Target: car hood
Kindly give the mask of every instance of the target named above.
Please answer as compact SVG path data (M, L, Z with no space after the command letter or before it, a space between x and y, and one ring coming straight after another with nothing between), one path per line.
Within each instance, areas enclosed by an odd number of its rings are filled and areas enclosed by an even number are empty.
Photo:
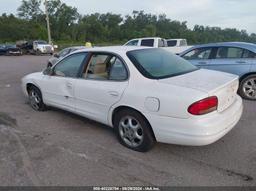
M37 47L52 47L52 45L48 44L38 44Z
M197 90L202 91L208 93L218 88L220 88L224 86L232 81L238 80L238 76L232 74L216 71L203 69L199 69L199 70L181 75L165 79L162 79L158 81L161 83L169 84L173 85L180 86Z

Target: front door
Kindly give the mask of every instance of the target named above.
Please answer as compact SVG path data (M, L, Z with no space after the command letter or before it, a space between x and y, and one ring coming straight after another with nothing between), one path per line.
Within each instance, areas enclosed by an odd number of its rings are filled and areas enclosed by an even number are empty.
M45 75L40 85L42 93L43 93L44 101L46 104L54 106L59 107L66 110L74 111L75 106L74 89L75 83L84 61L86 57L87 53L78 53L68 56L70 57L65 58L56 65L54 66L52 75Z
M182 57L189 61L194 65L200 68L207 68L208 65L212 63L211 62L212 48L210 47L206 47L208 48L196 48L190 51L184 55Z

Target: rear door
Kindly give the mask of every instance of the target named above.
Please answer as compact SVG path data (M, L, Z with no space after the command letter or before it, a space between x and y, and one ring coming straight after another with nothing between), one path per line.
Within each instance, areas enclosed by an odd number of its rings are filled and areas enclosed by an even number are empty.
M98 121L103 123L108 124L108 113L111 106L118 102L121 98L124 91L128 84L128 70L125 64L120 57L109 53L92 53L84 70L82 74L80 79L78 79L75 87L76 107L76 112L84 116Z
M192 64L201 68L207 68L207 66L211 64L211 59L213 51L212 52L213 48L211 47L208 47L204 48L197 48L193 49L182 56L185 59L191 62Z
M215 49L215 53L214 58L209 64L207 68L209 69L221 71L230 73L235 74L240 76L244 74L249 72L252 63L252 59L250 57L250 51L248 50L236 47L218 47L216 48Z

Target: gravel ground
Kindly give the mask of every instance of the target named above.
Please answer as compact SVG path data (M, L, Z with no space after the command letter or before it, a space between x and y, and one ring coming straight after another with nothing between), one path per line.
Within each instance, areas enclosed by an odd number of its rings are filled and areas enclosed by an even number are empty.
M163 144L158 143L149 153L140 153L129 150L119 144L111 128L95 122L58 109L51 109L46 112L37 112L31 109L21 91L20 80L24 75L41 70L45 67L48 56L30 56L10 57L0 56L0 186L7 186L54 186L58 185L65 186L74 186L99 185L106 186L115 185L122 186L127 185L186 186L256 186L256 102L244 101L244 112L242 118L236 127L222 139L212 145L201 147L191 147Z

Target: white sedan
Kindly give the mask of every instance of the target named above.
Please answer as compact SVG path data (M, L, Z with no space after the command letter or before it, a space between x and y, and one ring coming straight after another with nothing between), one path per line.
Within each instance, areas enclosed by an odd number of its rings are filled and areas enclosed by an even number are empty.
M218 140L231 130L237 123L241 116L243 108L242 99L237 95L238 83L238 77L231 74L197 68L181 58L163 49L139 47L103 47L80 50L73 53L64 58L52 67L42 72L35 73L25 76L22 80L22 87L25 94L29 99L33 109L43 111L49 106L58 107L113 127L121 144L133 150L144 152L150 149L156 141L165 143L196 146L200 146L210 144Z

